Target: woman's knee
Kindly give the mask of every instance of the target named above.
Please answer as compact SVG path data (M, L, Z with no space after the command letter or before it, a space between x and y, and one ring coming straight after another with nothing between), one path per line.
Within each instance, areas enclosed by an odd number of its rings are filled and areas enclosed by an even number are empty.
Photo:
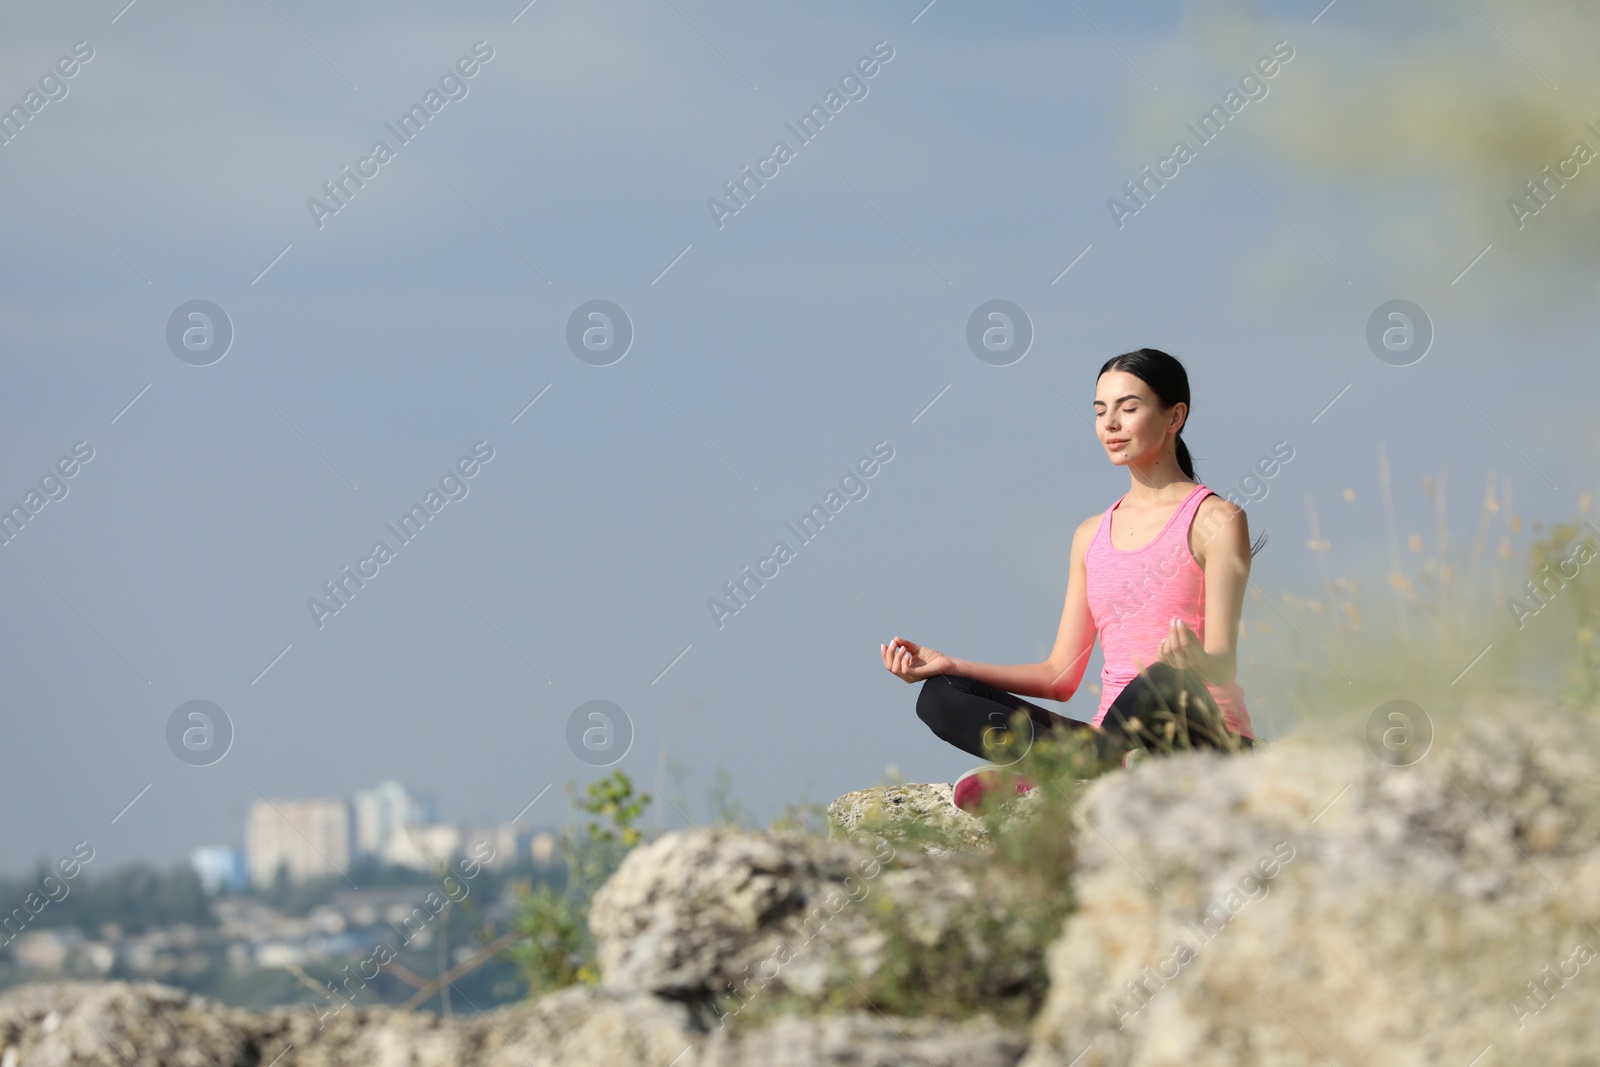
M1180 669L1163 662L1158 661L1142 669L1144 687L1163 698L1174 695L1178 692L1195 685L1199 680L1198 675L1190 669Z
M947 675L938 675L925 680L922 684L916 706L918 718L937 736L947 742L964 748L971 744L973 733L984 725L982 711L973 706L976 702L968 679Z
M937 734L943 735L943 727L948 718L949 701L954 692L946 676L936 675L925 680L921 685L916 704L917 716Z

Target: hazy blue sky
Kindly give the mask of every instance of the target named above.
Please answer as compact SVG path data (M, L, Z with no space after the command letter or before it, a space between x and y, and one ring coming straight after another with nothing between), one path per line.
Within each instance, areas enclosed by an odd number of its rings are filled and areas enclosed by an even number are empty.
M883 671L877 645L897 632L966 658L1023 663L1047 652L1060 612L1071 528L1127 491L1091 433L1094 372L1113 354L1153 345L1186 361L1195 394L1186 435L1206 484L1224 493L1280 440L1296 452L1248 516L1271 540L1252 576L1265 592L1319 588L1305 523L1309 494L1346 559L1384 554L1374 455L1381 439L1404 486L1448 462L1474 495L1489 467L1515 478L1519 512L1565 519L1596 475L1594 247L1599 163L1586 165L1520 230L1504 201L1585 138L1592 61L1550 29L1566 5L1426 5L1399 16L1377 0L1239 5L901 2L752 5L700 1L317 5L291 0L225 5L13 3L0 13L0 107L38 107L0 152L0 505L19 503L82 440L94 453L0 553L5 725L0 867L17 871L87 838L105 866L236 841L252 799L343 794L393 776L435 792L442 817L506 821L553 782L526 820L563 819L559 782L599 775L568 749L568 716L593 698L621 705L637 734L620 766L649 782L664 744L704 776L720 763L758 811L871 784L891 762L911 779L948 780L972 761L931 736L913 714L916 691ZM720 630L705 603L777 540L880 440L894 458ZM1368 349L1368 316L1395 298L1422 305L1437 334L1425 359L1397 368ZM1030 351L1008 367L981 362L966 343L968 316L994 298L1020 305L1035 331ZM168 750L168 717L195 698L223 707L236 735L220 763L189 767ZM624 308L635 334L621 361L592 366L567 346L568 317L596 298ZM223 359L195 367L168 347L168 318L192 299L220 305L235 333ZM480 441L494 454L409 545L386 531ZM1205 146L1186 130L1282 40L1294 54ZM321 629L306 604L382 538L396 555ZM787 130L881 42L893 53L808 144ZM1120 228L1106 202L1183 138L1196 154ZM794 155L720 228L706 202L782 139ZM306 202L382 140L394 153L321 226ZM408 144L387 129L442 81L449 97ZM1402 531L1432 525L1420 492L1407 491ZM1098 652L1068 713L1093 713ZM480 41L493 56L456 81L445 76ZM1331 506L1351 485L1362 507Z

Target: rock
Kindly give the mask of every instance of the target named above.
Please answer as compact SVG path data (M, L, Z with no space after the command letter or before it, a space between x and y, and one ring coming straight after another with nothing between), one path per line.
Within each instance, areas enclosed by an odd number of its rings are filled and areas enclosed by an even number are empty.
M1017 881L983 863L930 858L880 839L872 849L857 844L724 828L671 833L633 851L594 899L589 921L605 986L675 998L739 1014L753 1000L766 1007L788 996L815 1010L840 994L852 1002L875 996L880 978L906 1004L916 998L904 985L923 975L972 992L976 1003L946 1007L970 1011L993 1006L983 999L1028 996L1043 983L1043 944L1059 927L1059 913L1043 929Z
M953 1023L928 1019L893 1019L869 1013L853 1013L815 1018L785 1017L753 1031L720 1033L693 1067L966 1067L1014 1067L1026 1048L1026 1033L999 1027L991 1022Z
M837 798L827 809L828 818L844 838L866 841L874 834L894 838L896 829L903 829L907 824L939 831L949 842L928 841L922 847L927 854L940 855L958 844L976 848L988 842L988 832L982 820L953 806L951 784L902 784L854 791Z
M692 1054L706 1038L683 1005L648 996L619 994L586 986L564 989L530 1003L482 1015L504 1017L484 1035L481 1060L457 1062L478 1063L485 1067L574 1067L604 1064L636 1064L689 1067L696 1062Z
M866 892L866 878L877 877L881 864L865 849L843 843L822 843L803 837L780 838L732 828L671 833L634 849L596 895L588 916L603 979L608 987L702 1001L740 977L742 966L755 964L796 928L798 917L819 909L825 921L848 903L846 879L857 895Z
M256 1064L257 1054L249 1013L155 983L60 982L27 984L6 991L0 998L0 1062L7 1067L201 1067Z
M827 951L812 951L819 935L825 950L854 943L866 954L876 948L867 909L856 906L882 887L886 862L898 858L893 845L885 842L875 851L847 842L823 842L801 836L781 837L733 828L711 830L675 832L634 850L594 898L589 919L604 983L610 987L690 1000L717 998L737 983L765 988L761 964L772 961L765 970L783 972L779 985L811 994L823 992L832 962Z
M1591 1063L1600 1038L1600 773L1600 722L1592 711L1554 710L1525 702L1470 708L1454 738L1436 737L1433 751L1411 767L1382 764L1363 745L1316 745L1289 739L1244 756L1197 754L1156 761L1096 780L1077 810L1082 826L1077 909L1050 954L1051 991L1035 1022L1025 1067L1122 1065L1423 1064L1445 1067Z
M280 1067L577 1067L600 1063L667 1063L706 1039L682 1005L655 998L576 987L533 1001L446 1019L428 1012L403 1012L391 1007L349 1007L322 1015L309 1005L247 1012L156 983L64 982L22 985L0 996L0 1062L9 1067L158 1067L255 1067L274 1062Z
M704 1038L683 1006L649 996L623 995L578 985L535 1000L443 1019L432 1013L401 1012L390 1007L347 1009L327 1019L319 1030L314 1011L279 1009L262 1014L263 1050L268 1060L285 1046L293 1047L277 1067L391 1067L561 1067L610 1062L667 1063Z
M448 1019L384 1007L347 1009L320 1019L308 1006L245 1012L157 983L66 982L23 985L0 994L0 1063L8 1067L344 1067L586 1067L639 1064L648 1067L852 1067L1014 1067L1026 1045L1026 1032L982 1019L961 1023L857 1013L815 1018L786 1017L761 1026L706 1032L681 1004L642 994L625 994L584 986L569 988L534 1001Z
M870 844L880 839L914 841L924 854L932 856L990 847L990 834L984 820L953 806L951 783L926 784L908 783L855 791L839 797L827 808L832 836ZM1000 826L1009 825L1013 819L1023 817L1043 795L1037 790L1031 790L1010 800L1002 809Z

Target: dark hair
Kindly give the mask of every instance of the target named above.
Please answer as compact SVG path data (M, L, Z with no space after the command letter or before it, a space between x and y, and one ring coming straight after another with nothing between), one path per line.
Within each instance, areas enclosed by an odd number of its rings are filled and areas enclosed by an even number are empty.
M1113 357L1102 366L1096 377L1096 381L1107 372L1115 370L1127 372L1142 380L1151 390L1163 407L1169 409L1180 402L1186 404L1185 425L1192 409L1188 376L1181 362L1166 352L1151 348L1142 348ZM1191 481L1199 482L1188 447L1182 437L1181 427L1176 437L1176 457L1181 470ZM1252 546L1251 557L1257 554L1267 541L1264 532Z

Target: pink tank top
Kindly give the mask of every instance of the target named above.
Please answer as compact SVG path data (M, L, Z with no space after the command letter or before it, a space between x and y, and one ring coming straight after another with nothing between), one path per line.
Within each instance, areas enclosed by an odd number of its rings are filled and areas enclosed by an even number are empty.
M1146 666L1156 662L1162 641L1170 631L1170 620L1177 616L1204 642L1205 573L1188 548L1189 530L1200 504L1212 491L1198 484L1151 543L1134 550L1120 550L1110 542L1111 515L1125 496L1106 510L1085 558L1088 600L1103 652L1102 695L1093 723L1099 727L1116 696L1139 674L1139 662ZM1230 730L1254 738L1242 689L1235 681L1220 685L1207 683L1207 689L1219 707Z

